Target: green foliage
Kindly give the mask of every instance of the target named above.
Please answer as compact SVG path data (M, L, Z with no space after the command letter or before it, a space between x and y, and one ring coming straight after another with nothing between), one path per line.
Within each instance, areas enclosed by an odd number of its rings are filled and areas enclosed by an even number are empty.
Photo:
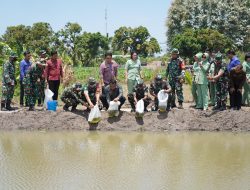
M171 44L172 39L176 34L180 34L184 32L186 28L201 29L209 28L215 30L216 30L223 34L227 37L232 40L238 49L248 51L250 46L250 31L249 27L250 23L250 15L249 0L226 0L228 1L222 0L174 0L168 12L168 16L166 24L168 31L167 30L168 45L172 48Z
M113 60L115 61L120 65L125 65L125 64L127 61L127 59L123 57L119 56L114 57L113 55Z
M171 43L171 47L174 47L179 49L180 53L183 57L191 58L198 52L203 52L207 49L205 48L210 48L216 50L222 51L229 48L232 48L232 44L231 40L218 32L218 31L210 29L195 29L197 30L191 29L186 29L183 33L175 35L172 39L170 43Z
M124 55L128 53L130 51L135 51L142 55L143 56L154 55L152 54L156 53L160 52L160 47L157 40L154 38L150 37L150 35L147 28L142 26L136 27L138 28L125 27L123 26L116 30L112 42L112 46L115 51L119 51L123 52Z

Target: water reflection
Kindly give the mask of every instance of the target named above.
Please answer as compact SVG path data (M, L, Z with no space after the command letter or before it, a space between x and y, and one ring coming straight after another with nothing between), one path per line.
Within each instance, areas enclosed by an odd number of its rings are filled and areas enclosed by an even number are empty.
M34 132L30 133L12 132L1 132L0 137L0 189L46 189L50 190L61 189L70 189L74 190L79 189L151 189L195 189L248 189L250 185L250 134L214 133L180 133L164 134L142 133L100 133L96 132L86 133L75 132L45 133Z

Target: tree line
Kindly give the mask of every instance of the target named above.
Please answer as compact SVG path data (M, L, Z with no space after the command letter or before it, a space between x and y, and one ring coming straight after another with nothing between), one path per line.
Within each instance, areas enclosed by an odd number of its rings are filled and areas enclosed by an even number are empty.
M110 50L118 54L126 54L133 50L141 54L142 57L151 56L161 51L159 44L156 38L152 37L146 27L141 26L134 28L123 26L116 30L113 37L108 37L103 35L99 32L94 33L83 31L82 27L77 23L67 23L63 28L58 31L54 31L49 23L43 22L38 22L30 26L20 25L7 27L6 31L0 38L0 53L2 58L4 55L4 48L8 47L19 55L21 55L26 50L30 50L31 52L38 53L41 49L49 51L52 49L56 49L59 53L66 60L68 64L77 65L89 66L93 64L95 59L103 55L105 52Z

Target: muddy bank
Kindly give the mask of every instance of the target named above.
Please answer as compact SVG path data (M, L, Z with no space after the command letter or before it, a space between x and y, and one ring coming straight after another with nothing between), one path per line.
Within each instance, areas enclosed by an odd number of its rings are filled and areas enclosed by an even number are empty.
M133 113L126 112L122 111L117 118L108 118L107 112L102 112L102 121L97 125L90 125L87 121L88 113L79 110L75 113L67 112L60 110L56 112L44 111L39 111L31 112L23 110L20 110L13 113L0 113L0 130L47 130L51 131L66 130L82 130L121 131L195 131L250 131L250 117L249 110L244 109L240 111L233 111L229 110L221 112L207 111L205 112L189 108L182 110L174 109L168 113L147 112L142 119L136 119Z

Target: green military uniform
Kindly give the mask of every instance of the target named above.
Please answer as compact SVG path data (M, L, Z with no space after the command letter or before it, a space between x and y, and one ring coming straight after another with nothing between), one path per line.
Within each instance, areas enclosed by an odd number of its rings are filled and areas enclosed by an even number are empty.
M211 81L209 81L209 85L210 99L210 103L213 107L215 105L216 97L216 86L215 82ZM212 77L215 75L215 62L213 61L210 62L210 67L208 73L209 76Z
M66 112L70 106L72 106L72 110L70 111L74 111L79 103L84 104L84 102L81 98L79 93L81 89L81 84L73 84L72 86L65 88L61 96L61 99L65 104L63 108Z
M151 95L155 95L154 102L155 103L154 107L154 111L157 111L159 107L158 108L159 103L157 95L158 95L159 91L165 89L163 90L167 90L171 88L171 85L166 81L159 78L158 80L157 76L154 81L150 85L150 93ZM172 100L172 96L170 92L168 99L167 108L168 111L170 108Z
M24 94L27 101L28 107L29 105L30 110L33 110L34 107L37 99L38 99L39 95L39 86L42 79L43 81L43 69L36 64L36 65L30 67L27 72L23 80L24 88Z
M148 88L143 82L143 80L139 80L138 84L134 87L133 92L133 94L129 94L128 99L130 103L132 110L133 112L135 109L135 105L136 107L134 97L135 96L137 100L138 101L142 99L146 96L148 95ZM150 103L150 97L148 97L142 101L144 101L144 111L147 111L147 107Z
M169 63L168 64L166 71L166 76L168 79L172 90L171 95L172 93L172 100L171 105L172 107L176 107L175 102L175 94L177 94L177 98L180 105L182 106L182 104L184 100L183 94L182 83L179 81L182 79L184 80L185 77L184 64L182 59L178 57L177 59L171 59ZM179 53L177 49L173 49L172 52L172 53L174 52Z
M38 95L37 93L38 97L37 97L38 99L38 104L41 104L43 99L44 99L45 93L44 95L45 83L46 85L45 80L45 78L43 76L46 63L46 59L44 58L40 58L37 60L37 64L38 63L44 66L44 68L39 68L38 73L40 77L40 81L37 83L38 93L37 91Z
M5 107L8 110L12 110L11 106L10 108L11 101L13 98L14 94L14 90L16 82L15 75L15 67L14 62L15 62L14 58L16 58L16 55L13 53L11 53L10 60L3 65L2 83L2 91L1 106L1 110L5 111Z
M197 73L195 77L195 82L197 85L197 98L198 96L197 103L198 103L196 106L197 109L202 109L206 110L208 107L208 85L207 72L209 68L209 64L208 59L209 55L207 53L203 53L205 54L201 55L207 57L204 59L202 59L201 65L200 67L198 63L198 65L194 67L194 72Z
M198 62L196 62L194 62L193 67L193 76L191 89L193 97L195 104L196 107L198 104L197 90L197 86L196 81L195 79L198 74L197 71L198 70L194 68L198 67L198 63L201 61L202 53L198 53L194 56L198 58L198 61Z
M94 78L91 77L89 80L88 84L85 84L81 89L80 94L80 98L87 104L88 104L87 100L85 96L85 92L86 93L88 94L91 101L94 105L97 103L96 94L100 92L100 88L99 83L96 82Z
M243 88L244 86L244 90L242 102L244 104L248 104L246 105L250 106L250 83L248 82L250 79L250 62L244 61L242 65L243 67L243 71L246 72L246 83L245 81Z
M223 75L219 77L216 81L216 101L214 109L218 109L225 110L226 108L227 99L228 91L228 81L229 83L228 75L227 64L222 62L222 55L221 54L217 54L216 56L216 60L221 62L222 63L216 63L214 72L214 76L218 75L219 72L223 72Z

